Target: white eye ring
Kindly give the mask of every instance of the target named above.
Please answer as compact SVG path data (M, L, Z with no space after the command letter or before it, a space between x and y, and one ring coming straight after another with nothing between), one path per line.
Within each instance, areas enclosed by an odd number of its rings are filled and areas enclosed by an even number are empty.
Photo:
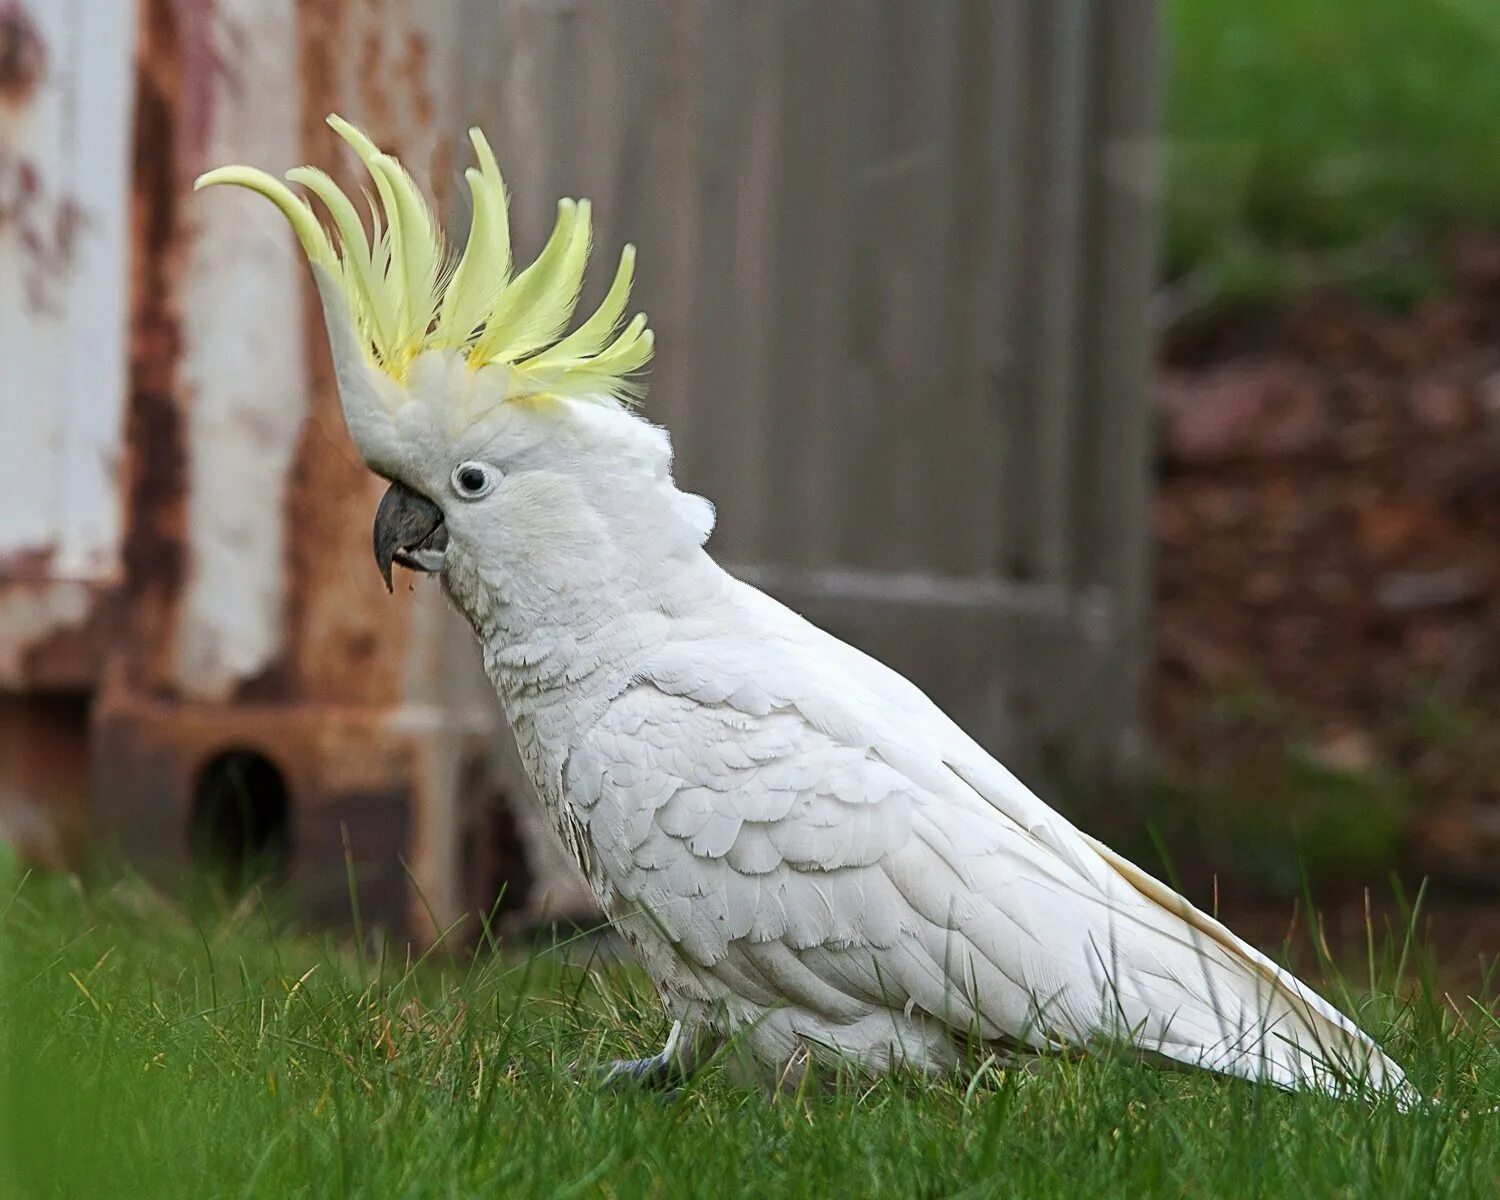
M451 485L456 495L465 500L477 500L487 495L493 490L499 473L486 463L471 460L460 463L453 471L451 478Z

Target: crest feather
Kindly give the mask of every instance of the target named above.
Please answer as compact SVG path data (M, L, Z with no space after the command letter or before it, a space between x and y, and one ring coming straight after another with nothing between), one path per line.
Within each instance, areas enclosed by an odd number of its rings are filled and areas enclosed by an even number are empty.
M383 285L385 266L374 257L363 223L353 204L325 171L305 165L288 171L287 179L304 187L318 197L330 213L341 244L343 273L347 281L345 291L354 302L351 307L366 336L374 346L393 345L397 335L397 317L390 305L391 295ZM378 223L375 228L376 245L383 243Z
M511 251L509 234L507 197L495 158L483 134L476 128L469 131L480 166L466 169L465 176L472 199L472 216L468 242L446 290L434 340L438 345L459 346L467 344L494 308L511 275Z
M591 244L591 213L589 201L560 200L554 229L537 259L513 278L507 195L493 152L479 129L469 130L478 165L464 172L474 204L469 239L455 266L431 207L405 168L353 125L333 114L327 122L352 148L371 175L375 189L368 231L354 204L325 171L309 166L288 171L287 179L311 192L329 213L336 244L307 201L265 172L242 166L223 167L199 177L196 188L226 183L251 189L273 201L292 226L310 262L327 267L335 275L371 364L400 381L413 358L430 349L458 349L472 368L508 367L514 395L547 393L585 398L630 398L640 390L628 377L642 369L652 354L652 337L642 314L620 330L634 274L635 250L627 244L611 287L597 310L570 334L565 332L574 315Z
M574 310L591 239L589 201L559 200L557 219L551 236L535 262L525 269L503 293L492 312L485 331L475 346L482 359L515 362L558 338Z

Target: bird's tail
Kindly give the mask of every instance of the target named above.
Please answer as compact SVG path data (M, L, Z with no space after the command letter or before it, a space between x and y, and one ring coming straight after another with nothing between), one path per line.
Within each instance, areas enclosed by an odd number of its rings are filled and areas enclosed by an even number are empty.
M1191 951L1180 956L1164 951L1154 956L1157 975L1125 981L1124 990L1133 994L1163 992L1162 996L1142 996L1151 1012L1172 1014L1164 1021L1130 1031L1135 1043L1177 1062L1274 1084L1287 1089L1317 1089L1332 1094L1390 1098L1404 1110L1422 1103L1398 1065L1347 1017L1307 986L1178 894L1096 840L1085 836L1092 849L1147 905L1133 907L1136 918L1149 922L1160 937L1151 939L1158 947L1177 945Z

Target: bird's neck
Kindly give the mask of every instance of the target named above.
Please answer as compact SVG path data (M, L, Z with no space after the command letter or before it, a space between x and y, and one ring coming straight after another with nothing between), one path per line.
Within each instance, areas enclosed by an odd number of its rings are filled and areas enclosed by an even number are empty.
M564 697L573 705L614 697L656 649L722 595L729 578L700 547L687 554L630 574L605 572L580 581L549 604L501 603L489 606L474 628L484 647L486 668L506 703L539 694Z
M607 910L609 904L578 814L573 810L563 781L567 762L612 705L639 678L648 673L651 656L696 619L692 614L712 610L733 582L700 547L687 556L660 565L649 580L602 577L579 587L550 607L494 604L474 626L482 644L485 669L502 701L523 766L564 844L570 849Z

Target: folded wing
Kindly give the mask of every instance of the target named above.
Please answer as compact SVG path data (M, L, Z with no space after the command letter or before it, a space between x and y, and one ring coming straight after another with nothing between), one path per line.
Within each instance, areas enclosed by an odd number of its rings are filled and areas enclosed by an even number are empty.
M1277 1084L1342 1092L1363 1086L1412 1098L1399 1070L1348 1018L1186 900L1069 824L991 759L905 681L892 698L763 646L723 646L666 654L618 700L568 766L567 790L578 802L621 911L642 911L682 962L670 986L696 1002L721 1005L746 1024L775 1017L784 1033L874 1061L904 1057L933 1066L957 1036L1039 1047L1121 1040L1174 1061Z

